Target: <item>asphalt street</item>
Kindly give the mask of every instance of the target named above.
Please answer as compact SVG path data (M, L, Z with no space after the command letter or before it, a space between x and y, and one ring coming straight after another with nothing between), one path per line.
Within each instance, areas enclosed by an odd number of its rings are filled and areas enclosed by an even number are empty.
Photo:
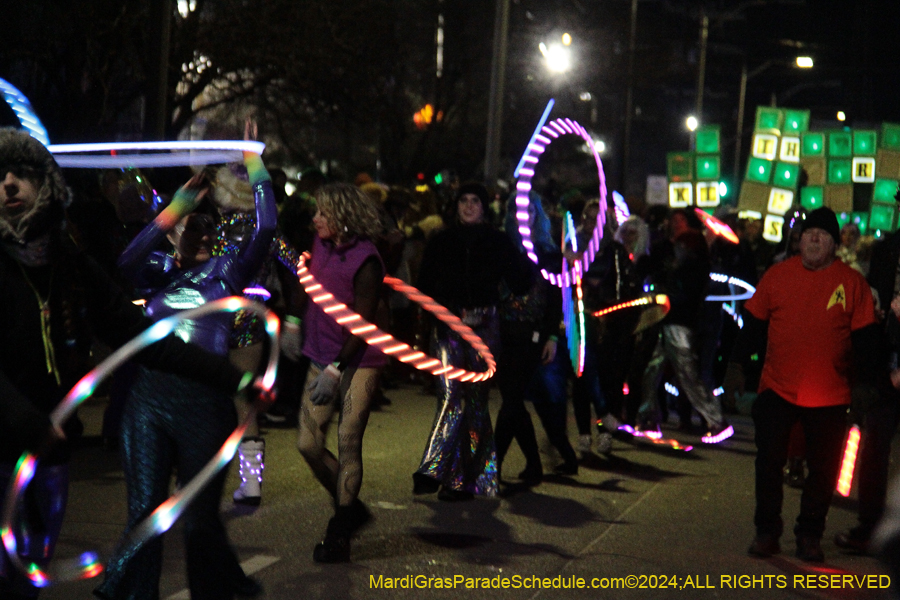
M696 447L688 453L616 441L611 457L588 456L576 477L548 475L542 485L501 498L448 503L431 496L413 496L411 475L418 464L434 414L435 400L412 385L388 392L392 404L372 414L364 442L364 480L361 495L376 517L352 543L352 564L321 565L312 561L312 549L322 536L331 511L329 499L297 452L294 429L268 429L263 505L253 510L234 506L229 496L237 484L236 464L232 465L222 507L232 541L247 571L263 583L265 600L338 598L373 599L439 598L544 599L614 598L620 599L809 598L889 598L887 570L874 558L847 554L832 544L834 534L855 524L855 490L848 499L835 496L823 545L827 562L816 566L795 559L793 535L782 537L783 554L762 561L745 554L753 535L753 427L748 415L733 416L737 435L718 447L702 447L696 434L678 438ZM99 437L104 400L90 400L80 411L86 427L85 443L73 459L69 507L58 554L70 557L91 548L108 555L120 535L126 519L124 482L116 453L103 450ZM188 599L180 531L177 523L167 535L161 599ZM96 579L52 586L40 596L46 600L90 599ZM799 491L786 487L784 515L788 533L799 509ZM510 482L525 464L515 444L503 468ZM546 473L559 462L538 427ZM491 404L495 415L500 402L494 389Z

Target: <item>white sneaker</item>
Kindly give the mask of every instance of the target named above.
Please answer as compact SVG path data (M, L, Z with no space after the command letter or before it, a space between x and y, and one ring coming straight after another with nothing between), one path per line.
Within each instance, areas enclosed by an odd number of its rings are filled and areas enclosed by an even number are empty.
M590 454L592 442L590 434L583 434L578 437L577 447L578 451L582 454Z
M261 503L261 495L262 475L264 467L265 441L260 438L243 440L238 446L239 470L241 481L240 487L233 493L233 499L235 503L257 506Z
M604 431L598 435L597 447L597 451L602 454L610 454L612 449L613 439L611 433Z

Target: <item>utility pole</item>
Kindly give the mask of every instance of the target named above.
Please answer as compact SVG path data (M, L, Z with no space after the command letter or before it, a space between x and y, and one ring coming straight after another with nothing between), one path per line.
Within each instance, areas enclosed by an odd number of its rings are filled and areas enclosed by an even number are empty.
M702 115L705 84L705 80L706 60L709 20L704 7L701 14L701 25L699 45L698 77L695 113L695 117L701 125L705 122ZM695 142L695 135L692 131L691 136L691 149L694 150Z
M493 188L498 180L499 166L500 145L502 130L503 101L504 95L510 4L509 0L497 0L495 19L492 62L487 126L485 160L484 169L485 182L489 188Z
M636 32L638 0L631 0L631 12L628 61L627 74L627 84L623 147L622 166L621 184L626 193L628 188L628 179L630 164L630 144L632 124L634 110L633 105L633 95L634 79L633 75L634 67L634 59L636 43Z

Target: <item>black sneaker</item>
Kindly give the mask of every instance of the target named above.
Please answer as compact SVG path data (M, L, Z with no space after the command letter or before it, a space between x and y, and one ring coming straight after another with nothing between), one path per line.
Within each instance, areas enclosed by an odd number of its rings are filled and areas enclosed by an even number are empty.
M578 462L565 462L554 468L554 473L558 475L574 476L578 474Z
M413 494L418 495L432 494L437 492L440 488L440 482L424 474L416 472L413 476L414 483Z
M373 520L373 516L371 512L365 504L357 498L353 502L350 506L348 525L351 533L355 533L367 525Z
M819 563L824 562L824 553L821 547L820 538L809 536L798 536L796 541L797 545L796 554L797 558L805 562L814 562Z
M758 534L754 539L747 551L749 555L761 558L767 558L781 552L778 537L772 534Z

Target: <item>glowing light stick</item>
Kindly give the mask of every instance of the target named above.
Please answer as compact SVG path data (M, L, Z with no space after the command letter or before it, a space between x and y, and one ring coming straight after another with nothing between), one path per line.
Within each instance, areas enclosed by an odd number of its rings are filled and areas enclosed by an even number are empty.
M849 496L851 488L859 445L860 437L860 429L857 425L853 425L849 430L838 481L837 488L837 492L841 495L845 497Z
M63 399L50 415L50 422L59 428L114 370L146 347L170 334L180 322L194 320L216 312L251 311L264 318L266 330L272 342L267 366L260 383L263 393L260 407L264 408L274 399L269 393L274 385L277 369L279 341L279 322L276 316L260 304L238 297L230 297L206 304L198 308L182 312L157 322L115 352L81 379ZM38 460L35 455L26 452L20 459L7 491L4 511L0 528L0 539L11 561L35 586L44 587L57 582L94 577L104 570L96 553L88 552L75 559L56 561L52 573L33 563L25 564L18 555L16 537L13 531L13 522L25 491L33 476ZM135 550L151 538L168 530L194 498L207 484L232 458L247 427L256 417L258 407L253 405L246 418L234 431L217 454L192 480L188 482L133 530L123 544L124 548Z
M599 248L606 217L607 205L607 192L605 176L602 163L591 136L583 127L573 120L566 118L553 120L539 128L540 132L535 134L532 141L528 144L520 162L523 166L519 168L516 186L516 215L518 223L518 230L522 237L522 243L530 260L537 265L538 261L528 221L529 192L532 188L532 180L540 156L553 141L565 135L573 134L582 137L587 144L594 158L598 172L600 208L593 234L579 262L580 268L578 275L587 271ZM541 275L556 286L572 285L576 277L575 264L558 275L541 268Z
M564 283L561 290L562 298L563 315L570 359L577 378L583 374L585 350L585 327L583 293L581 282L580 263L575 263L574 268L575 276L573 285ZM571 242L573 251L577 252L577 239L573 218L570 212L566 211L564 217L563 248L567 239ZM563 272L568 271L567 259L563 258ZM572 287L575 287L575 298L573 301Z
M695 208L695 212L702 221L706 227L716 235L720 236L734 244L739 244L739 239L730 227L722 221L699 208Z
M631 215L630 210L623 196L618 191L613 191L612 193L617 224L620 226Z
M705 301L718 302L725 302L746 300L752 297L755 292L755 287L744 281L738 278L718 273L710 273L710 279L715 282L720 283L725 283L729 285L734 285L743 288L744 292L740 294L722 295L710 295L706 297Z
M161 167L213 164L243 161L243 151L261 154L265 147L264 143L256 141L224 140L189 140L185 141L140 142L123 142L80 144L49 145L48 149L61 167L84 168ZM158 152L165 151L176 152L173 154L135 154L143 151ZM88 154L94 152L108 152L113 154L104 155ZM134 154L121 154L130 152Z
M716 444L721 442L733 436L734 432L733 426L729 425L723 430L715 435L707 435L701 436L701 442L708 444Z
M3 95L4 99L16 115L23 128L27 130L30 135L46 146L50 145L48 133L33 109L27 97L19 90L14 86L5 80L0 79L0 91Z
M474 372L444 364L440 359L434 358L399 341L389 334L384 332L339 301L315 279L305 264L310 254L304 253L298 262L297 275L307 294L327 314L339 324L347 327L350 333L364 340L368 345L376 347L383 353L420 370L451 379L458 379L463 382L476 382L486 380L493 376L496 369L496 362L488 347L478 335L455 315L432 299L415 288L394 277L386 276L384 282L438 318L471 345L487 364L487 369L482 372Z

